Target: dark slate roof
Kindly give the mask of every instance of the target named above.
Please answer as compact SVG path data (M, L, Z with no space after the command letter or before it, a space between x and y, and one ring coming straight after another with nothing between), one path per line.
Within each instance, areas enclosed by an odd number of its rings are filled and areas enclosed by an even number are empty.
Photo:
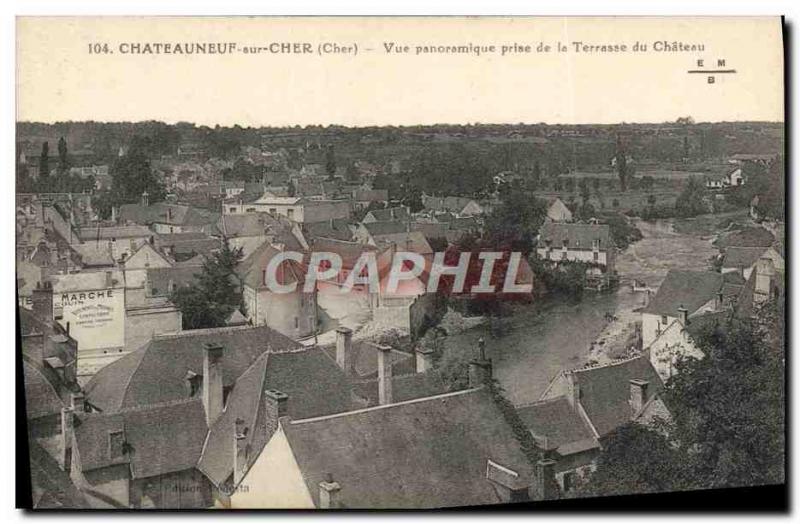
M75 436L83 472L118 464L129 464L133 478L144 478L193 468L200 457L207 430L203 405L200 398L193 398L142 406L111 413L79 413L75 428ZM111 457L109 443L109 432L121 431L131 451L116 457Z
M727 249L731 247L762 247L766 248L772 245L775 240L774 235L767 230L761 227L754 227L724 234L716 241L716 246L722 249Z
M33 509L81 509L90 507L83 495L72 482L68 473L63 471L53 457L34 439L29 439L29 458L30 462L33 502Z
M169 296L169 284L171 280L176 289L196 284L195 275L200 275L202 272L202 266L194 266L185 265L181 266L160 268L147 268L147 274L151 291L154 296Z
M562 446L594 440L594 435L582 418L571 406L565 397L555 397L557 398L540 401L526 406L517 408L517 412L521 419L544 449L557 449Z
M348 219L334 219L326 221L313 223L304 225L309 237L319 237L347 241L351 240L353 236L353 232L350 227Z
M753 271L737 297L735 311L737 318L748 319L752 317L754 309L754 299L755 287L757 276L757 272Z
M392 377L392 400L396 403L448 393L448 386L437 371L430 371L423 373L414 373ZM377 405L379 401L379 387L378 378L360 382L355 385L355 391L357 395L367 401L368 405Z
M168 248L173 249L176 254L187 254L194 253L208 256L215 251L222 248L222 239L212 237L205 233L177 233L175 234L162 234L157 237L155 241L156 247L163 250Z
M406 231L392 234L373 235L374 240L379 246L383 247L394 244L399 251L408 251L423 255L430 254L434 252L423 233L419 231L404 232Z
M59 414L64 405L58 391L58 387L51 382L41 368L30 362L23 358L24 390L27 415L27 419L34 419L45 416Z
M522 479L532 479L533 472L510 427L487 390L477 389L365 409L328 417L290 422L282 426L314 502L318 505L319 485L329 473L341 487L340 499L343 506L349 508L433 508L500 503L497 491L487 477L487 461L491 460L517 472Z
M743 247L731 246L726 248L724 258L722 264L722 268L749 268L753 266L767 249L763 247Z
M443 197L439 197L423 195L422 198L422 202L426 209L430 209L436 211L446 211L459 212L463 210L473 199L466 197L451 196Z
M402 233L406 233L409 227L408 223L396 221L377 221L379 222L362 223L370 235L374 236L378 236Z
M219 213L195 207L178 204L160 202L145 206L138 204L125 204L120 207L119 218L121 222L132 222L137 224L148 225L155 223L159 223L184 226L199 226L216 223Z
M356 377L363 378L377 376L378 364L378 350L373 343L363 340L352 340L351 345L353 369L346 372ZM393 366L400 362L413 357L407 353L396 350L392 350L390 358ZM336 350L335 345L323 347L323 350L329 357L335 361L336 355Z
M704 271L670 270L650 303L643 309L643 313L662 315L678 316L678 310L682 305L691 314L709 301L715 298L717 293L722 289L723 277L720 273Z
M371 215L377 222L389 221L410 220L410 215L408 209L402 206L400 207L394 207L383 209L376 209L369 212L367 216Z
M85 391L90 403L105 411L115 411L126 408L182 399L187 396L185 378L187 371L203 375L204 343L218 343L223 346L223 385L230 386L265 351L275 352L296 351L301 346L284 335L265 326L254 327L243 326L187 331L172 335L157 335L144 347L128 354L102 369L86 384Z
M614 246L610 234L610 229L608 225L600 224L578 224L566 223L546 222L540 230L540 239L542 243L550 245L555 248L562 248L566 240L569 249L592 249L593 243L598 240L600 241L599 249L604 250Z
M79 230L79 236L82 241L118 239L131 238L148 238L154 234L150 229L142 225L127 225L123 226L89 227L84 227Z
M649 382L647 401L663 389L664 385L645 354L633 358L614 362L610 364L578 369L567 372L575 375L580 389L580 402L592 424L601 437L630 421L633 414L629 403L630 397L630 380L637 379Z

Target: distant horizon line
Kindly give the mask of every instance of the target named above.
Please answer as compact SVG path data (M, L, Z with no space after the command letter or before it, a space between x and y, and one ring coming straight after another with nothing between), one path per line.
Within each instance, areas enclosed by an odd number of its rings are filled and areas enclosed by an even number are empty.
M204 123L180 120L172 122L155 119L133 120L88 120L58 120L52 121L30 120L17 120L16 124L42 125L81 124L93 123L98 124L134 124L157 123L168 125L191 125L196 127L223 128L261 129L266 128L278 129L287 128L337 128L358 129L375 127L382 128L440 127L453 126L479 127L484 126L613 126L638 125L671 125L742 124L785 124L785 120L738 120L696 121L689 124L671 121L654 122L650 121L592 122L569 123L563 122L451 122L404 124L394 124L390 123L376 124L309 123L303 124L238 124Z

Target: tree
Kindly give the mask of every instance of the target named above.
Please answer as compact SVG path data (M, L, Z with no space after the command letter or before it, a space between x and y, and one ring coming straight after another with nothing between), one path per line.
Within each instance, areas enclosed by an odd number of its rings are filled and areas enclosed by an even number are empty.
M228 317L237 309L243 310L242 286L235 269L243 257L242 248L231 249L226 239L221 250L215 253L204 262L201 273L195 276L195 283L188 287L179 288L171 296L172 302L182 311L184 329L193 329L225 326Z
M157 202L163 200L165 195L165 189L152 171L149 159L146 153L148 147L146 138L137 135L133 137L128 153L117 159L111 170L112 184L112 199L115 205L139 201L144 192L148 193L150 202Z
M627 154L621 137L618 133L617 137L615 158L618 176L620 183L620 190L624 193L627 189L628 177L627 158Z
M42 145L39 164L39 177L40 181L44 182L48 179L50 170L49 167L49 145L46 140Z
M677 215L681 217L690 217L707 212L708 207L704 201L704 189L699 180L694 177L690 177L687 182L682 191L676 199L675 207Z
M65 138L61 136L58 142L58 150L59 162L58 169L60 173L65 173L68 169L68 159L67 144Z
M331 144L329 144L326 149L325 162L325 169L329 180L334 180L336 172L336 163L335 159L334 146Z
M704 359L681 358L676 365L676 371L667 382L663 396L671 414L671 421L657 424L654 430L628 425L621 428L607 438L597 469L582 493L598 495L784 483L785 479L785 422L784 417L785 389L784 376L783 301L774 301L756 309L756 320L734 318L720 325L708 326L694 338L705 355Z
M588 180L585 178L580 178L579 189L581 194L582 204L584 206L586 206L591 196L590 191Z

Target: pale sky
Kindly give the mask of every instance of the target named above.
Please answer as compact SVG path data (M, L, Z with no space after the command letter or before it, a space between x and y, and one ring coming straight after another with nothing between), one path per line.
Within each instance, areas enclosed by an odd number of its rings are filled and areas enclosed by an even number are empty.
M697 121L783 121L783 62L780 18L345 18L151 18L138 17L20 18L17 23L17 118L21 121L129 121L154 120L242 126L329 124L352 125L404 125L446 123L600 123L672 121L681 116L691 116ZM169 43L206 42L236 43L238 49L281 42L308 43L312 54L138 55L122 53L131 43ZM474 55L415 54L415 46L468 45L495 46L499 53ZM573 50L576 40L590 45L647 43L648 52L586 53ZM552 52L499 55L502 45L531 45L534 51L540 42L550 45ZM704 60L704 68L716 68L719 58L736 74L718 74L710 85L707 74L687 73L698 68L697 59ZM704 51L655 52L654 42L704 45ZM358 54L316 54L323 43L358 47ZM408 54L385 53L384 45L411 46ZM88 52L92 44L108 44L109 54ZM554 50L559 40L570 50L563 53Z

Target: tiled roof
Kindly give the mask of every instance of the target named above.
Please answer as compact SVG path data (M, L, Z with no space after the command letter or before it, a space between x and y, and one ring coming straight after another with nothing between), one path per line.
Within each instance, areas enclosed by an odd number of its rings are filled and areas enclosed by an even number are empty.
M664 385L645 354L633 358L614 362L610 364L578 369L567 372L575 375L580 391L580 402L592 424L601 437L630 421L633 414L629 403L630 397L630 380L635 379L648 381L648 400L663 389Z
M377 222L386 221L408 220L410 216L408 209L405 207L394 207L390 208L371 210L366 216L372 216Z
M150 284L151 293L155 296L167 296L170 294L169 289L170 280L175 289L196 284L195 275L200 275L202 272L202 266L177 266L179 267L151 268L147 268L147 274Z
M599 241L599 250L606 250L613 246L610 234L610 229L608 225L600 224L578 224L566 223L546 222L542 227L540 231L540 241L545 244L557 249L562 248L566 244L569 249L592 249L594 242Z
M426 209L430 209L436 211L449 211L458 213L464 209L473 199L466 197L449 196L445 197L438 197L423 195L422 198L422 202Z
M46 377L42 369L25 359L23 359L24 387L26 414L28 419L34 419L45 416L59 414L64 405L58 392L55 385Z
M752 227L742 230L728 233L721 235L715 243L720 249L727 249L731 247L762 247L766 248L772 245L776 238L767 230L761 227Z
M75 436L83 472L118 464L129 464L133 478L145 478L193 468L199 459L207 430L203 405L200 398L194 398L143 406L111 413L79 413L75 428ZM131 451L112 457L109 443L109 433L123 431L124 440Z
M160 202L145 206L138 204L125 204L120 207L119 218L121 222L130 222L142 225L149 225L153 223L158 223L183 226L198 226L215 223L220 214L218 213L195 207L178 204Z
M423 373L413 373L392 377L392 400L396 403L443 394L449 391L448 386L437 371L430 371ZM377 405L379 401L379 383L377 378L361 382L355 385L355 391L357 395L367 401L368 405Z
M691 314L708 302L716 297L717 293L722 290L723 277L719 272L702 271L670 270L650 303L643 309L643 313L673 316L677 316L679 307L684 307Z
M423 255L430 254L434 252L423 233L419 231L412 231L410 232L403 232L391 234L373 235L375 242L381 247L393 244L396 246L398 251L408 251Z
M763 247L743 247L731 246L726 248L724 258L722 264L722 268L749 268L753 266L767 249Z
M238 327L192 330L173 335L157 335L144 347L128 354L100 370L87 384L85 389L88 401L105 411L115 411L126 408L186 398L185 377L188 370L199 375L203 374L204 343L218 343L224 347L223 366L223 385L230 386L264 351L277 352L293 351L300 347L296 342L265 326L253 327Z
M557 397L517 408L517 413L533 435L541 441L540 445L546 449L559 449L563 446L579 443L594 439L593 433L581 417L571 406L565 397Z
M281 252L269 243L265 242L244 259L237 268L237 272L245 285L255 289L259 289L265 287L263 270L264 272L272 258ZM284 260L281 264L282 271L275 271L280 284L288 284L292 282L296 282L300 283L304 282L305 271L302 265L293 260Z
M491 460L518 473L521 479L532 479L533 472L512 431L488 391L483 388L365 409L324 418L294 421L282 426L314 502L319 505L319 485L329 473L341 487L340 500L345 508L432 508L491 504L501 502L495 487L487 478L487 461Z
M374 237L386 235L403 233L407 232L409 228L409 224L397 221L380 221L376 222L362 223L363 227L366 228L367 232Z
M317 238L312 241L310 252L326 252L338 254L342 259L342 264L344 268L352 268L363 253L377 251L376 247L359 243L326 238Z
M99 227L95 228L91 227L84 227L79 230L79 236L82 241L89 241L98 239L102 240L132 238L147 238L156 234L148 228L142 225L128 225L122 226Z
M333 219L328 221L306 224L305 227L307 232L310 237L320 237L346 241L350 241L353 236L353 232L347 220L343 219Z

